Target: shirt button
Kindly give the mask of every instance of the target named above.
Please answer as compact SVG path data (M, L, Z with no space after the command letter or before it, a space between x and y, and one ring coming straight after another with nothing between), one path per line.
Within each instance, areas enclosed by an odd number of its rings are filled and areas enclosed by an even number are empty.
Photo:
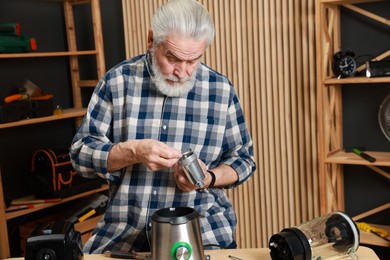
M155 196L157 195L157 191L155 189L153 192L154 197Z
M165 125L164 124L162 128L165 130L167 129L167 126Z
M151 222L147 225L150 227L152 227L152 223Z

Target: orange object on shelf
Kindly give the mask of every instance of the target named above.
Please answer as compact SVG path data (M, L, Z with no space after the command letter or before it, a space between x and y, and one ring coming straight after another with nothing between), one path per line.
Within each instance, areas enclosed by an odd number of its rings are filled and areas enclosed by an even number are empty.
M4 98L4 102L8 104L16 101L26 100L28 99L28 95L22 94L12 94L14 95L10 95Z

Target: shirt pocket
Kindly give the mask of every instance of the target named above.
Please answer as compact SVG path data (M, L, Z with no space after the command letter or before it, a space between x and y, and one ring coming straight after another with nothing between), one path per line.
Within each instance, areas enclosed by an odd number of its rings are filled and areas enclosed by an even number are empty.
M189 144L195 145L199 144L201 145L208 144L210 139L218 128L215 118L209 116L195 115L186 115L184 132L183 141L184 143Z

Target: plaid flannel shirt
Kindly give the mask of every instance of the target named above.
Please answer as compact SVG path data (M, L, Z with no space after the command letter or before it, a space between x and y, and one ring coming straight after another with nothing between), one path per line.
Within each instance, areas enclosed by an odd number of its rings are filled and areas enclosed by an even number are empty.
M233 87L227 78L203 64L199 65L196 72L196 83L186 97L167 97L157 90L150 76L149 54L145 54L123 62L110 70L99 82L93 93L85 116L73 140L70 154L74 168L79 174L89 177L98 175L107 179L110 187L110 201L104 214L94 231L93 235L84 246L85 253L101 253L106 250L137 251L151 234L151 216L159 208L184 206L195 208L200 217L203 244L218 244L225 247L233 243L236 224L235 212L224 190L220 188L214 188L206 192L183 192L176 187L171 169L152 172L143 163L131 165L117 172L107 172L107 155L114 144L125 140L150 138L161 141L181 151L185 151L191 148L210 170L222 163L229 165L237 172L239 180L231 188L244 182L252 175L256 167L253 157L252 141L247 129L239 100Z

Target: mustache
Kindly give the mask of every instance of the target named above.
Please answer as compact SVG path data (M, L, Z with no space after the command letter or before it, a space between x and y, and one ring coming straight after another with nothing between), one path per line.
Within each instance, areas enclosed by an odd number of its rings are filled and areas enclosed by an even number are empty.
M177 83L183 83L191 79L190 78L190 77L179 78L173 75L167 75L169 76L165 76L164 79L167 80Z

